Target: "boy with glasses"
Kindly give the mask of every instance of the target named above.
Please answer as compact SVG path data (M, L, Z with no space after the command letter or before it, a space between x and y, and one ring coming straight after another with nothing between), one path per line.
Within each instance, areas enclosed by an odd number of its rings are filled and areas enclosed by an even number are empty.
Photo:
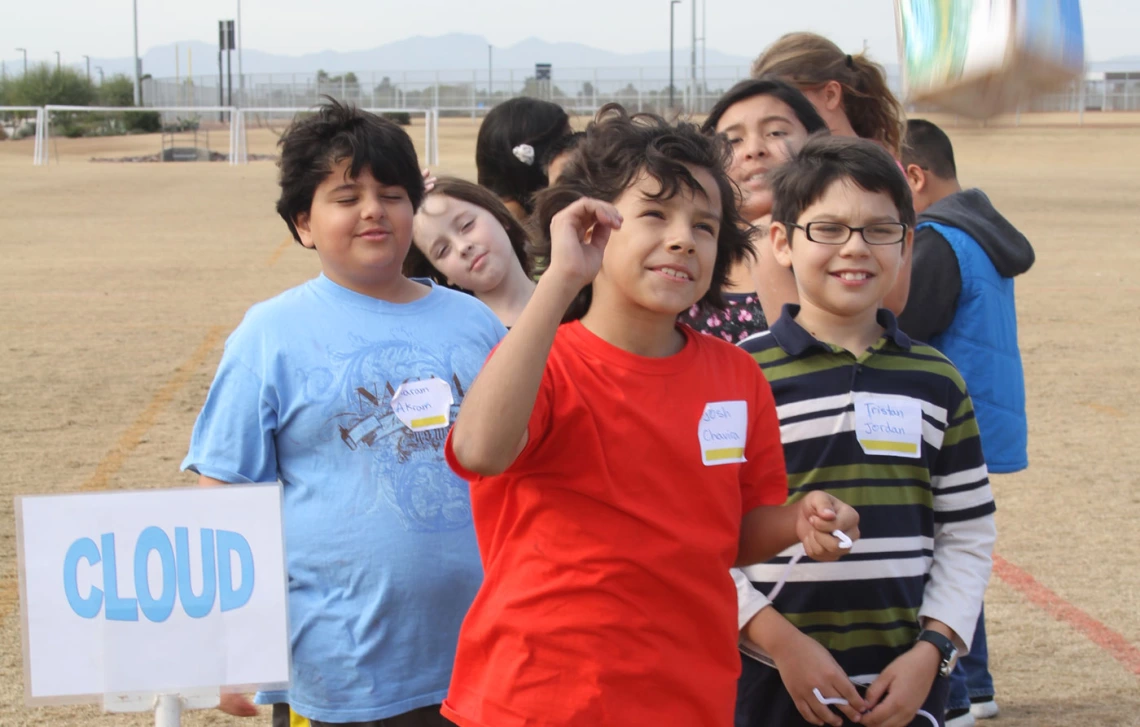
M798 155L771 175L774 201L770 240L775 258L795 273L800 304L787 306L771 329L740 344L754 356L773 388L788 471L790 503L821 489L853 505L861 516L862 538L841 563L814 562L792 547L770 562L744 569L754 588L740 590L742 636L767 663L746 658L738 693L736 727L756 725L858 724L881 727L930 724L919 709L941 720L946 708L949 672L970 643L991 568L994 507L972 405L961 376L939 351L910 340L882 304L913 244L914 211L910 190L890 155L870 141L828 136L809 141ZM772 602L763 596L781 586Z

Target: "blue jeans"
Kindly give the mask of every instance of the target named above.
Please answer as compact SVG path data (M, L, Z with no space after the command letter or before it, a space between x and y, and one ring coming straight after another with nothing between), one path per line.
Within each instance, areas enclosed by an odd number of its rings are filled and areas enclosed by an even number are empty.
M988 669L988 654L983 607L979 617L971 646L970 653L960 659L956 667L950 676L950 692L947 710L968 709L971 703L971 698L994 697L994 687L992 677Z

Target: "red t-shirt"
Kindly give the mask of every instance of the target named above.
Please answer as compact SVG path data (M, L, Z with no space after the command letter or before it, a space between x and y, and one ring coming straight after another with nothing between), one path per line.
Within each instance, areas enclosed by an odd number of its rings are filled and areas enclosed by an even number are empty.
M785 503L787 483L777 417L770 388L753 359L741 349L682 326L687 342L678 354L664 358L643 358L609 345L576 321L559 328L528 426L529 442L512 466L500 476L482 477L464 470L456 461L449 438L446 450L451 468L470 481L474 521L486 578L462 626L451 686L442 714L463 727L587 727L661 725L724 727L732 723L738 672L736 591L729 571L737 555L742 515L752 507Z

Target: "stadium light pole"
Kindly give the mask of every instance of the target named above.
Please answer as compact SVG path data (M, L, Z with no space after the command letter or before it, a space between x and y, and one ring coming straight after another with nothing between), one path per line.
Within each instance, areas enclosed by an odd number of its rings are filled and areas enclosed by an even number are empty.
M141 95L140 63L138 53L138 25L137 0L133 0L133 28L134 50L133 94L134 104L136 107L140 105Z
M669 87L669 106L670 112L674 107L674 13L675 5L680 4L681 0L670 0L670 21L669 66L670 70Z
M99 74L100 78L100 86L104 85L104 72L102 66L96 66L96 69Z
M27 71L27 50L24 48L16 48L15 50L18 52L22 52L23 56L23 72L26 77Z
M245 83L242 61L242 29L241 0L237 0L236 14L237 51L238 59L239 81L239 106L245 106L245 95L244 97Z
M697 74L697 4L698 0L691 0L692 8L691 51L691 56L689 104L689 112L693 113L696 108Z
M90 83L91 77L91 71L90 56L86 55L81 56L85 59L86 65L86 73L87 79Z
M54 51L55 54L57 58L57 71L58 73L61 69L61 56L59 51Z

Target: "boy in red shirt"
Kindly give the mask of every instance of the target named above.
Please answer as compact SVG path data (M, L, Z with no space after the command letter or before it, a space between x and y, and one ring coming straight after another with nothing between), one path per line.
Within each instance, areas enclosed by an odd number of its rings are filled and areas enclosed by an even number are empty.
M536 727L664 725L723 727L732 723L738 669L735 589L728 568L762 560L801 540L811 558L832 560L842 552L837 530L857 538L857 514L825 493L815 493L789 508L780 436L770 388L751 358L739 348L676 324L677 315L699 301L717 304L729 266L751 251L723 165L724 148L689 124L671 126L656 117L630 118L620 108L603 110L555 187L539 195L535 214L545 239L538 256L549 261L532 299L467 394L447 444L449 463L472 483L472 510L486 577L463 626L444 715L463 727Z

